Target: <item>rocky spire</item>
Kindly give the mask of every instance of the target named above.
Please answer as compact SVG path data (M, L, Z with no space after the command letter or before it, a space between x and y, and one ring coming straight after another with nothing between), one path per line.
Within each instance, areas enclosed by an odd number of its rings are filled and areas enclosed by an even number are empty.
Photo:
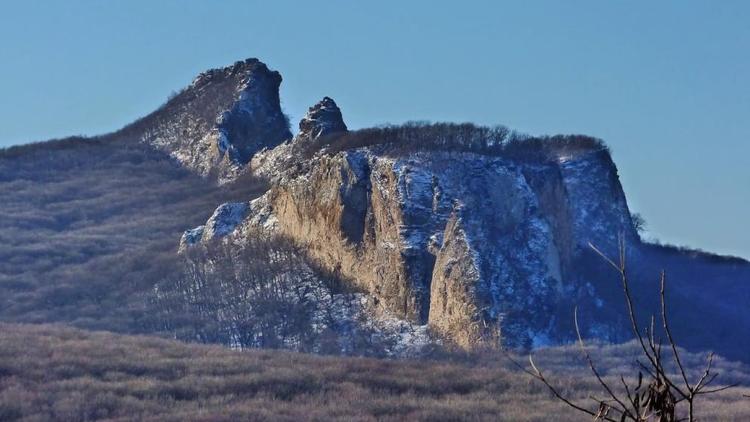
M342 113L334 100L329 97L324 97L321 101L308 109L308 111L299 123L299 132L296 137L297 141L302 139L312 140L328 134L347 131L347 127L343 120Z
M223 68L209 70L198 75L190 86L172 98L165 106L138 122L141 140L167 151L185 166L202 175L214 177L221 183L232 180L259 150L266 148L272 148L291 138L288 120L281 110L279 95L279 88L282 78L278 72L271 70L258 59L251 58Z
M247 59L221 70L227 78L234 78L239 81L233 105L217 118L217 128L221 135L218 141L219 152L229 152L230 158L242 164L247 163L257 151L265 147L273 147L291 137L288 121L280 109L279 89L282 78L279 72L270 70L265 64L256 59Z

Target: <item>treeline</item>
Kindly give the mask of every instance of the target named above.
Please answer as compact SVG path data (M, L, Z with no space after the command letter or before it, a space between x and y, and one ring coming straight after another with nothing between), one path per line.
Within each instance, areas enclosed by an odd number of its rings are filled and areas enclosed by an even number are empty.
M330 154L357 148L379 146L391 153L402 154L419 151L430 150L469 152L525 160L542 161L563 155L595 150L608 150L607 146L600 139L583 135L562 135L533 137L513 131L501 125L491 127L479 126L469 123L443 123L409 122L401 125L387 125L347 132L340 132L321 137L304 146L303 154L308 158L321 151Z
M40 153L50 153L54 151L68 150L72 150L84 147L97 146L101 144L100 138L94 138L82 136L71 136L69 137L29 143L0 148L0 159L10 159L20 157L25 154Z

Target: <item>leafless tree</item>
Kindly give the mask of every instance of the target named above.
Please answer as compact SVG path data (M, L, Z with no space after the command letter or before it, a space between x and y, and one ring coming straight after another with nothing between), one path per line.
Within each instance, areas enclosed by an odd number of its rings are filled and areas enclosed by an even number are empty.
M179 272L170 275L156 285L150 300L158 329L173 333L179 339L210 343L219 343L239 348L287 348L299 351L344 354L384 355L391 345L388 338L381 338L379 331L368 323L365 310L358 295L346 288L345 283L334 276L317 270L301 248L288 238L259 231L249 236L239 245L219 241L193 246L184 253Z
M295 246L287 239L277 236L258 235L249 239L241 248L219 242L194 247L186 252L181 272L172 276L157 284L154 300L155 309L166 314L162 319L169 331L178 331L172 325L182 326L187 332L182 337L190 337L202 342L230 344L242 348L254 347L277 348L294 346L304 348L313 343L315 316L322 301L320 296L327 292L321 281L312 274Z
M510 358L515 365L545 385L556 398L572 408L589 415L595 420L614 421L657 421L662 422L695 421L695 401L700 396L719 392L737 386L733 385L710 387L717 377L717 373L712 372L714 353L708 353L706 365L699 377L691 384L669 324L666 294L666 275L663 270L660 275L660 316L662 326L677 374L665 367L666 358L662 353L662 340L655 335L655 316L651 317L650 325L642 331L639 324L631 293L625 259L625 244L621 237L619 244L619 262L614 261L593 245L588 245L618 272L621 281L631 327L641 351L642 359L635 360L640 368L635 383L627 381L622 374L619 378L623 389L616 390L606 382L597 368L584 342L578 322L577 307L574 312L574 319L578 343L589 368L604 392L605 397L589 396L594 402L594 407L578 404L561 393L559 389L552 384L529 356L529 368ZM678 406L684 402L687 407L687 418L678 419Z

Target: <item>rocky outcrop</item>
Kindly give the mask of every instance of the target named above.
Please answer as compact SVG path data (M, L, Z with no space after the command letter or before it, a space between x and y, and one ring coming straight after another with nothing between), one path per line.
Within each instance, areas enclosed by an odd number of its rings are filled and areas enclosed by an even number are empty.
M215 178L220 183L234 179L255 154L263 148L273 148L291 137L287 118L281 111L279 96L279 87L282 80L281 75L256 59L249 59L221 69L214 69L200 74L189 87L168 101L161 109L144 119L139 125L145 128L140 135L141 140L168 152L183 165L204 176Z
M342 113L334 100L325 96L322 100L310 108L299 124L299 131L296 137L299 140L313 140L320 137L335 133L347 131L347 127L343 120Z
M179 250L182 251L191 246L199 243L204 240L212 239L222 237L233 232L237 226L241 224L245 218L249 207L249 203L224 203L217 208L205 224L189 230L185 231L180 241L180 246Z
M288 173L291 168L300 168L303 163L300 162L300 156L309 144L321 137L348 131L341 112L334 100L325 96L321 101L310 107L299 123L299 130L292 140L272 149L267 149L256 155L251 162L251 169L254 174L265 178L273 182L279 181L281 177Z
M251 203L245 220L234 229L201 238L229 236L239 243L249 227L274 230L295 240L322 267L370 294L377 310L424 325L467 348L502 338L507 345L532 346L553 342L557 334L555 308L562 297L573 294L592 303L599 300L590 286L580 285L571 264L590 241L607 249L617 245L618 233L638 242L614 165L606 151L594 148L531 162L491 154L437 150L394 153L389 149L376 146L346 150L334 154L320 152L307 159L299 155L300 145L330 133L347 129L333 100L326 98L308 111L294 140L258 154L252 161L253 170L272 179L274 185L265 195Z
M550 336L551 310L563 288L563 263L574 259L570 254L590 239L585 232L556 236L555 227L572 227L574 220L558 221L560 215L576 218L582 211L578 207L559 213L547 214L540 204L540 198L524 174L524 166L499 158L469 153L425 152L392 158L366 149L319 157L307 172L279 184L267 194L266 203L278 222L278 229L305 246L308 252L323 265L371 293L384 308L405 318L423 322L466 347L502 334L513 344L532 345ZM591 226L603 230L606 224L616 234L622 229L604 221Z

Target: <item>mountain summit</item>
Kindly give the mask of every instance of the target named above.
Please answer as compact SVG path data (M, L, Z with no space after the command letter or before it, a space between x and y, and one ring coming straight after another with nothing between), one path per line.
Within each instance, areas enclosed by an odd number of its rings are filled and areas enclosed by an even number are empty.
M264 148L271 148L292 137L287 118L280 108L279 89L282 78L278 72L270 70L265 64L256 59L251 58L220 69L213 69L202 73L195 78L191 85L169 100L163 107L144 119L149 121L141 135L141 140L169 153L185 166L202 175L216 178L221 183L233 179L255 153Z

